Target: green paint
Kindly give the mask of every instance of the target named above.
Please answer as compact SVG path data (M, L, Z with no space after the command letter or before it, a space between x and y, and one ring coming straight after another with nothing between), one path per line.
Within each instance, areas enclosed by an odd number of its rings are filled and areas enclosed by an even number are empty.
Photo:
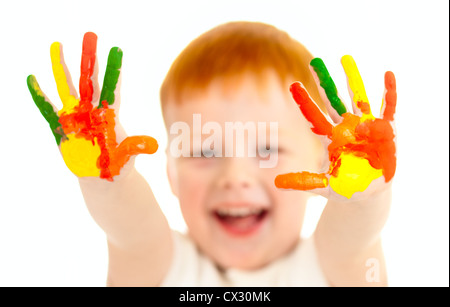
M61 142L61 139L66 138L61 125L59 122L59 118L57 114L54 110L53 107L46 99L36 80L35 76L29 74L27 81L28 88L36 105L46 120L49 124L56 141L59 146Z
M321 87L323 88L330 103L332 107L336 110L339 115L346 113L347 111L345 106L338 96L337 89L334 82L331 77L322 59L318 58L314 58L310 63L317 75L319 79Z
M102 102L106 100L110 106L115 102L115 97L114 92L116 88L120 74L120 70L122 65L122 61L123 53L121 49L117 47L113 47L110 51L108 58L108 60L104 78L103 85L100 97L100 102L98 108L102 108Z

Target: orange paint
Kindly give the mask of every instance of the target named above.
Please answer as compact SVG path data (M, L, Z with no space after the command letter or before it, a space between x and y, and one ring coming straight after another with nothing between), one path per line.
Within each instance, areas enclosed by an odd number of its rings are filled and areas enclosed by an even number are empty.
M385 75L385 87L386 91L384 96L383 103L384 110L382 113L382 117L387 120L392 121L394 120L394 116L395 112L397 97L396 86L396 82L394 74L392 72L388 71Z
M357 101L357 107L361 110L363 114L371 114L371 111L369 103L362 101Z
M299 190L311 190L317 188L325 188L328 184L328 180L325 174L317 174L306 172L299 173L290 173L277 176L275 180L275 186L278 188L287 188Z
M371 120L362 122L360 117L346 112L343 116L343 121L338 125L334 127L331 139L332 141L328 147L329 157L331 163L329 173L335 176L339 168L338 160L343 152L348 153L367 159L372 167L376 169L382 169L386 182L390 181L395 172L396 164L395 153L394 132L392 127L386 120L380 119Z
M147 136L138 136L128 137L118 145L115 132L116 122L115 110L109 106L115 103L114 94L119 79L122 60L122 51L116 47L112 48L108 60L108 66L105 73L105 79L101 96L109 97L99 102L99 107L94 106L94 84L96 60L96 52L97 36L93 33L89 32L84 35L80 79L79 84L80 100L71 91L70 80L64 68L64 62L62 58L62 46L58 43L52 44L51 55L53 70L58 89L64 108L57 113L47 100L33 76L27 79L28 86L36 104L50 125L55 136L65 162L69 169L76 175L80 177L98 177L112 181L114 176L119 175L122 168L129 160L131 156L143 153L151 154L157 151L158 145L154 138Z
M101 150L101 153L97 161L97 166L100 170L100 178L108 179L112 181L112 177L116 176L120 174L120 170L129 160L131 156L142 153L152 154L158 149L157 141L150 137L143 136L127 138L119 145L116 140L115 125L115 114L114 109L109 108L108 103L104 100L102 108L96 108L90 103L82 103L77 107L75 107L75 111L69 114L63 113L60 117L59 121L63 128L64 133L68 134L75 133L76 137L85 139L93 142L93 146L95 139Z
M293 83L290 88L293 97L305 117L314 126L310 129L316 134L325 136L331 141L328 146L329 168L327 173L315 174L307 172L283 174L276 177L275 182L276 187L280 188L302 190L330 187L337 193L350 199L354 193L364 191L372 181L383 175L386 183L390 181L394 176L396 168L396 150L394 129L391 123L394 118L397 97L395 78L393 72L386 72L385 77L385 91L382 109L381 118L375 118L371 113L370 105L367 100L361 78L353 60L349 55L342 59L353 95L353 100L361 112L361 116L348 113L341 114L342 119L338 125L331 124L313 101L303 86L298 82Z

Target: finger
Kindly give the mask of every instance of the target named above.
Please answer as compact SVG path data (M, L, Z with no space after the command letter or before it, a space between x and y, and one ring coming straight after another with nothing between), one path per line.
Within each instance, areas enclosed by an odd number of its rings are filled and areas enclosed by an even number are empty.
M94 89L94 75L96 63L96 57L97 37L93 32L88 32L84 35L82 51L81 68L80 66L81 71L79 84L80 94L80 103L90 103L93 101Z
M331 137L333 127L331 123L327 120L325 116L311 98L306 90L300 82L296 82L291 85L290 90L294 99L305 117L313 126L311 129L315 134Z
M36 105L43 116L50 126L52 132L59 147L61 140L66 138L61 125L59 122L59 117L57 114L57 109L53 106L49 100L42 91L34 75L29 75L27 79L27 85L29 90Z
M341 115L347 112L345 105L342 100L339 96L336 86L329 73L323 61L319 58L314 58L310 63L310 68L319 90L322 100L325 102L328 113L335 123L340 123L342 119Z
M389 71L385 73L385 89L381 111L381 117L386 120L393 121L395 112L397 99L396 86L396 82L395 75Z
M116 159L117 163L121 168L129 160L131 156L142 154L152 154L156 152L158 148L157 140L149 136L131 136L133 137L128 137L121 142L117 149L116 154Z
M354 60L350 55L342 56L341 62L346 74L349 90L350 95L352 100L353 110L355 114L361 116L363 121L369 119L374 119L370 109L370 105L365 91L364 85L362 80L358 69Z
M76 91L73 85L71 77L69 72L64 62L63 56L62 45L56 42L51 45L50 50L51 59L53 72L57 87L58 93L63 104L63 108L57 113L60 115L65 112L70 113L74 111L74 107L78 105L78 99Z
M99 109L106 101L108 105L112 105L118 101L119 88L118 83L119 85L120 72L122 64L122 59L123 53L121 49L117 47L113 47L110 51L108 58L107 66L103 83L102 92L101 90ZM117 108L117 106L114 107Z
M306 190L311 190L319 188L324 188L328 186L328 180L325 173L321 173L321 174L305 172L300 172L298 173L290 173L279 175L275 178L275 185L277 188L288 189L301 190L305 191Z
M96 55L95 60L94 71L92 79L93 85L93 96L92 101L93 103L99 101L100 93L100 91L98 79L98 74L99 70L98 59Z

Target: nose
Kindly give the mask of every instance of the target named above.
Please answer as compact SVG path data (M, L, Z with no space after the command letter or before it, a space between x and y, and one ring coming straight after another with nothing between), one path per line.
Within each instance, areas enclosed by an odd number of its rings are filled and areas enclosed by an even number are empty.
M225 158L226 162L224 163L218 179L218 187L226 190L237 189L246 189L250 188L255 185L256 181L256 175L251 165L251 161L247 158L238 158L235 157L231 158Z

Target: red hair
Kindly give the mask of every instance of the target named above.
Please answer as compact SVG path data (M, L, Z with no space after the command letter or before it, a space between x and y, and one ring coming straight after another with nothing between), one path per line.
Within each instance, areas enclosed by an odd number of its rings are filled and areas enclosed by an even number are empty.
M212 80L219 77L229 81L246 72L251 72L258 76L263 76L266 69L273 69L284 83L298 81L302 82L312 97L325 113L325 109L321 100L313 78L308 67L313 57L305 47L286 33L273 26L257 22L230 22L216 27L194 39L179 55L171 66L160 89L160 95L162 111L169 100L179 104L186 94L196 93L207 87Z

